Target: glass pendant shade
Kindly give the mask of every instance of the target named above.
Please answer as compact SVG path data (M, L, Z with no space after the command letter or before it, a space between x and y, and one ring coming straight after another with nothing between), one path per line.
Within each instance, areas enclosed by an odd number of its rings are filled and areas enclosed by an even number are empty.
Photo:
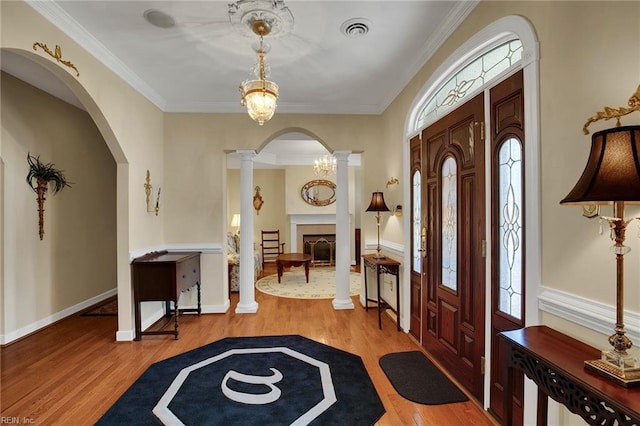
M272 81L266 80L250 80L242 83L241 87L242 97L242 105L247 107L247 111L250 117L261 125L270 120L273 116L277 107L278 85Z
M577 184L561 202L561 204L594 204L605 205L620 201L630 204L640 204L640 126L624 126L593 133L591 151L585 169Z

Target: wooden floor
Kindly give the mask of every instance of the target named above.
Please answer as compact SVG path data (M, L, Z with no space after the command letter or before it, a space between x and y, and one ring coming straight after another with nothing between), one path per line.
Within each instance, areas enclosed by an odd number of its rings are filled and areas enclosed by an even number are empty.
M361 356L386 410L378 425L493 425L498 424L471 398L469 402L436 406L421 405L406 400L396 392L379 366L378 359L386 353L420 349L414 339L407 334L396 331L395 323L383 314L383 330L378 330L376 309L365 310L354 296L355 310L334 310L330 300L302 300L273 297L257 291L255 296L259 306L257 314L234 314L238 293L231 294L231 307L226 314L213 314L200 316L182 315L180 321L180 339L176 341L172 336L144 336L141 342L114 342L117 322L115 317L94 317L73 315L31 336L2 348L1 357L0 405L2 418L18 416L21 424L29 422L39 425L90 425L95 423L103 414L149 366L153 363L226 337L298 334Z

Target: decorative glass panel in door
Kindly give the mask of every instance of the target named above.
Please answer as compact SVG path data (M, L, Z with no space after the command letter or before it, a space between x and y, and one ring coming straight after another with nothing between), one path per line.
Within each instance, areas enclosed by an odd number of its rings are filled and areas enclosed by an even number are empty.
M451 289L457 292L457 229L458 225L457 214L457 167L456 160L452 157L448 157L444 162L442 168L442 222L441 226L442 244L442 285Z
M522 195L522 148L519 140L512 137L505 141L499 149L498 179L499 205L499 233L498 256L499 262L498 277L500 290L499 295L499 311L521 320L522 294Z
M421 238L421 219L422 215L421 204L421 173L418 171L414 173L412 180L413 192L412 191L413 198L412 207L413 205L412 224L412 270L417 273L422 273Z

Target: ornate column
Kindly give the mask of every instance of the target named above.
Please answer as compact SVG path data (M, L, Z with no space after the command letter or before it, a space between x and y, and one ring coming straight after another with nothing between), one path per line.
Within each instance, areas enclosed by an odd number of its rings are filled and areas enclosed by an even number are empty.
M241 158L240 182L241 194L240 211L241 209L240 240L239 288L240 299L235 311L237 313L255 313L258 309L258 304L255 300L255 273L253 253L254 238L253 233L253 207L252 203L253 185L253 160L257 153L252 150L244 150L242 151L237 151Z
M350 296L350 239L351 237L350 228L348 178L348 157L352 151L334 151L333 155L336 159L337 165L336 188L336 246L335 250L336 264L336 294L332 303L335 309L354 309L354 305Z

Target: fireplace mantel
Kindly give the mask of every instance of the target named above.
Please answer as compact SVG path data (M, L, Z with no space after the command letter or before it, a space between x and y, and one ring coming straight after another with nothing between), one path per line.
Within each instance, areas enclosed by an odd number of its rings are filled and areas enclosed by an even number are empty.
M301 236L298 236L298 225L335 225L336 223L336 214L330 213L332 214L289 214L290 236L289 247L298 251L298 242L301 241Z

